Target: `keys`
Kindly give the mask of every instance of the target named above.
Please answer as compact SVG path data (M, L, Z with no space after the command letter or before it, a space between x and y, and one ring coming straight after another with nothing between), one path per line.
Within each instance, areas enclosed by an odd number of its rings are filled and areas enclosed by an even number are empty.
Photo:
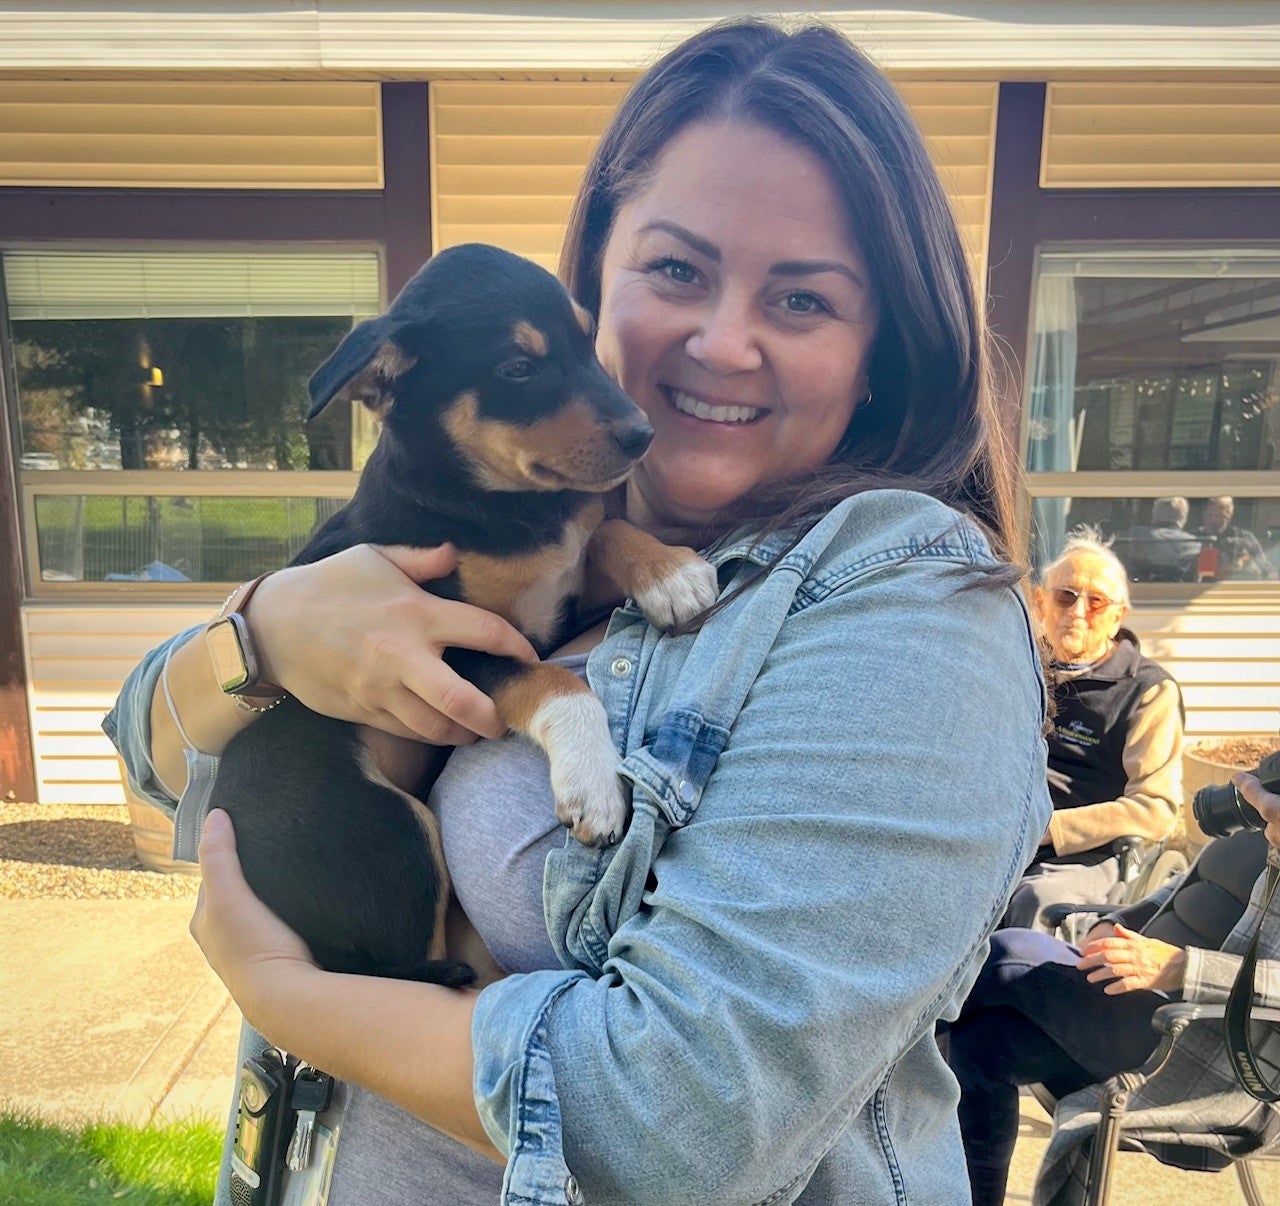
M302 1171L310 1162L314 1125L318 1114L328 1108L332 1097L334 1081L331 1076L302 1063L298 1068L293 1080L288 1104L296 1116L296 1123L286 1154L286 1165L292 1171Z

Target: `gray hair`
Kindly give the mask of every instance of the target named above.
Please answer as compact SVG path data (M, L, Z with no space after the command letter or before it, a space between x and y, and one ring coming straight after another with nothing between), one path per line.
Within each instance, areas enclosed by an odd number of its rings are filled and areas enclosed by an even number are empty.
M1152 505L1152 525L1172 524L1178 527L1184 526L1189 516L1189 505L1186 498L1176 496L1157 498Z
M1067 534L1060 555L1042 569L1040 579L1043 584L1055 570L1061 567L1076 554L1085 553L1097 556L1112 568L1116 581L1119 585L1121 598L1115 600L1128 606L1130 602L1129 582L1126 568L1119 558L1111 549L1111 541L1105 538L1098 527L1090 525L1080 525Z
M1232 496L1226 495L1222 496L1211 496L1206 499L1206 505L1209 503L1214 503L1218 505L1226 511L1230 515L1234 515L1234 500Z

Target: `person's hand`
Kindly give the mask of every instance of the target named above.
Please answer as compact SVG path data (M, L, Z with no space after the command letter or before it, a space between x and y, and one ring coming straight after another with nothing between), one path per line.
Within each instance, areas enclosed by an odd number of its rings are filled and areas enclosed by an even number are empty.
M1109 921L1099 921L1085 934L1079 945L1081 951L1091 943L1101 939L1111 937L1116 934L1116 926Z
M1048 846L1052 846L1052 841L1051 826L1047 827L1039 843L1040 847Z
M246 613L267 681L276 682L315 712L344 720L367 724L395 735L439 745L464 745L479 736L499 737L506 731L490 698L443 663L442 655L447 647L469 648L532 662L538 660L530 643L501 617L469 604L443 599L421 589L419 584L449 575L456 565L456 553L447 545L425 550L359 545L314 563L281 570L262 581Z
M1081 948L1081 956L1076 965L1079 969L1088 971L1087 980L1092 983L1105 983L1104 992L1110 996L1141 989L1171 992L1182 987L1187 957L1182 949L1156 939L1148 938L1116 923L1113 935L1086 939Z
M213 970L251 1023L264 1030L274 1005L278 1007L296 975L318 970L306 944L255 895L244 878L238 858L232 821L226 812L216 808L208 814L199 848L202 881L189 930Z
M1241 796L1256 809L1266 822L1265 835L1268 842L1274 847L1280 849L1280 796L1265 790L1255 776L1245 773L1234 774L1231 780Z

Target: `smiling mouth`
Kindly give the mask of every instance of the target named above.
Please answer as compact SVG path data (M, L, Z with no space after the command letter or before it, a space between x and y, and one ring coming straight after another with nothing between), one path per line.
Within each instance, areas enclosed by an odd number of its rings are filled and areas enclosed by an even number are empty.
M769 413L768 409L739 405L716 406L708 403L685 391L663 386L662 391L674 409L683 414L705 421L723 425L740 426L748 425Z

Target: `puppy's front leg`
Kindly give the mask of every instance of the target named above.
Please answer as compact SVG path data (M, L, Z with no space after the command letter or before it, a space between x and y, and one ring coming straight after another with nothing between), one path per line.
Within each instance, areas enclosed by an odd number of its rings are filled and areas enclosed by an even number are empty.
M594 531L587 550L588 596L610 599L631 596L652 625L664 630L683 624L712 605L720 593L715 569L690 548L666 545L625 520L604 520Z
M628 807L617 772L620 761L611 739L605 708L582 680L563 666L547 663L528 665L510 659L464 650L449 650L446 659L455 669L492 697L506 726L533 739L548 754L557 818L571 827L575 837L586 845L607 845L619 840L625 827Z

